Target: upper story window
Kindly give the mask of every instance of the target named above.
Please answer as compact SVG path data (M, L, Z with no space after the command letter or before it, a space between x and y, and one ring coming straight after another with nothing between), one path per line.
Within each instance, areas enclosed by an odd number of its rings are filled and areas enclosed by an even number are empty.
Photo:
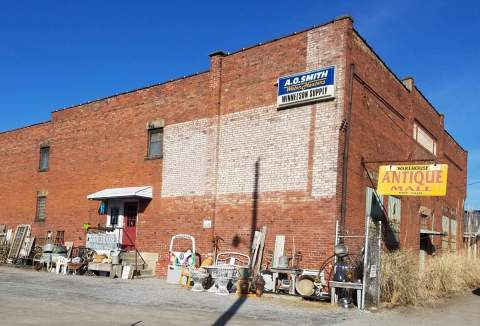
M40 154L39 167L39 171L47 171L49 168L49 155L50 147L48 146L44 146L40 147Z
M155 128L153 129L149 129L148 132L148 158L161 158L163 154L163 128Z
M419 144L431 153L435 155L436 155L437 144L436 140L432 137L430 133L423 128L418 124L414 122L413 129L413 137L417 142Z
M47 197L45 195L41 194L37 195L36 214L36 220L37 222L41 222L45 221L46 215L46 201Z

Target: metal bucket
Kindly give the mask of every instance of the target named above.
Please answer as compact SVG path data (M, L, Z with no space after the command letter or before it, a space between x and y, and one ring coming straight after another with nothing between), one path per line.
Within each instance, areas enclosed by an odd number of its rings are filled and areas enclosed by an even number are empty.
M45 244L42 249L43 252L45 253L49 253L53 252L54 246L54 244Z
M111 261L113 265L119 265L120 263L120 252L116 251L111 253Z
M55 253L59 253L57 254L63 253L67 253L68 250L67 250L66 246L62 245L54 245L53 248L52 252Z

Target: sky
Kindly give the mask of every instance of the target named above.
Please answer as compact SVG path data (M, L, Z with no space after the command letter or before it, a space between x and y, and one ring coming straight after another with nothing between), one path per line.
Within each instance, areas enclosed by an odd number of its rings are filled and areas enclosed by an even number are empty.
M347 14L353 17L355 27L398 77L413 76L417 86L440 112L445 114L445 127L469 153L468 183L480 181L479 103L477 96L480 91L478 58L480 54L480 1L409 0L395 1L317 1L313 0L275 1L248 0L238 1L91 1L87 0L37 1L0 1L0 132L51 119L49 114L54 110L209 69L208 54L216 50L232 51L329 21L336 17ZM480 183L469 186L466 208L480 210Z

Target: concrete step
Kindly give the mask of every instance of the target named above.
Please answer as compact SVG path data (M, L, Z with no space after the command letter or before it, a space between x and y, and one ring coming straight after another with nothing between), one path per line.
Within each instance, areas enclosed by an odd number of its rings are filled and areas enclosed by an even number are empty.
M137 263L137 270L146 270L147 266L139 263L138 265ZM122 262L122 266L127 266L129 265L133 267L131 268L135 267L135 263L133 262L129 263L131 262Z
M121 252L120 255L120 259L135 259L135 252ZM137 254L138 259L142 259L138 256Z
M152 270L142 270L141 272L140 270L140 275L137 275L137 277L138 279L142 279L155 278L155 272Z
M158 257L158 254L144 253L137 255L137 264L138 268L142 275L150 277L155 275L155 271ZM126 252L121 252L120 257L122 265L135 265L135 251L130 251ZM141 254L145 261L142 261Z

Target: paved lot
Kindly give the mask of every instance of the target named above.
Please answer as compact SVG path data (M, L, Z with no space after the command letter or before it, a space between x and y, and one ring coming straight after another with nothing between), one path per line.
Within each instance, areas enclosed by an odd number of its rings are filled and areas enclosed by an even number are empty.
M192 324L201 325L223 324L234 325L328 325L338 324L359 325L401 325L412 323L419 325L478 325L480 297L473 294L443 302L436 307L417 309L400 309L378 313L362 313L355 310L346 310L334 308L327 304L274 298L256 298L240 299L233 295L225 297L207 293L196 293L167 284L163 281L155 279L135 280L124 280L75 276L65 276L0 266L0 325L184 325Z

